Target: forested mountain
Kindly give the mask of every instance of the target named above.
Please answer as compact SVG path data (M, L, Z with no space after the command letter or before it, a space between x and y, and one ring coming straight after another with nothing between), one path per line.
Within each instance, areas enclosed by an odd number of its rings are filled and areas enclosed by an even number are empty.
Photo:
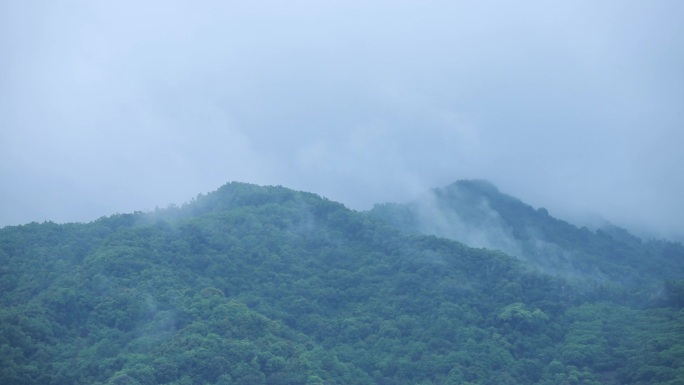
M491 183L479 180L462 180L443 188L434 189L413 202L406 204L389 203L376 205L371 211L372 215L383 220L402 231L440 236L460 241L472 246L496 249L525 260L542 271L574 281L616 284L639 291L647 297L656 294L661 289L663 280L684 278L684 247L679 243L657 240L642 241L625 230L607 223L599 229L590 230L585 227L580 228L551 216L545 208L535 209L515 198L502 193Z
M34 223L0 229L0 383L5 384L580 384L684 384L684 286L674 271L659 296L649 303L630 301L630 291L596 282L591 288L575 286L565 279L532 269L525 262L498 251L473 248L449 239L400 231L380 219L381 215L353 211L316 195L282 188L230 183L185 205L148 213L118 214L86 224ZM408 224L413 213L398 206L383 206L393 219L400 210ZM552 228L558 239L576 235L560 233L564 223Z

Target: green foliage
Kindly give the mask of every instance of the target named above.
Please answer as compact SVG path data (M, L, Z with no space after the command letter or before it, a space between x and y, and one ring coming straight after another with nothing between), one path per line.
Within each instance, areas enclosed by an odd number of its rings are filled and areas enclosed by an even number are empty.
M600 290L604 299L609 292L617 300L643 304L648 302L659 293L663 280L677 280L684 276L684 248L681 244L658 240L643 242L623 229L607 224L593 232L585 227L579 228L549 215L546 209L535 209L515 198L502 193L489 182L475 180L462 180L446 187L434 190L417 201L407 204L377 204L369 214L404 232L435 235L502 251L521 258L540 270L555 275L563 276L589 295L593 295ZM629 296L618 297L625 289L630 290Z
M500 314L497 316L497 320L510 324L521 326L525 328L535 328L544 324L549 318L544 312L539 309L530 310L524 303L517 302L504 307Z
M669 280L665 282L666 298L666 303L679 309L684 308L684 280Z
M119 214L87 224L31 224L0 229L0 384L312 384L672 384L684 380L684 314L678 301L679 280L666 284L667 300L646 308L611 303L616 293L594 290L591 296L562 279L531 271L523 262L499 252L470 248L457 242L432 236L406 235L373 218L317 196L281 188L231 183L186 205L148 213ZM508 208L516 215L523 213L514 205Z

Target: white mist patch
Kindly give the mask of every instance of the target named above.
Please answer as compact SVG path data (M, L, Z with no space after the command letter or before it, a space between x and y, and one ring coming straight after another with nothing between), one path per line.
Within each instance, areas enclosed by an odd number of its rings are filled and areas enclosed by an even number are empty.
M548 234L540 227L549 216L545 209L535 210L514 198L501 194L495 186L483 181L463 181L462 183L424 193L416 200L407 205L376 205L376 214L403 230L455 240L471 247L497 250L525 261L531 266L545 273L578 281L590 280L597 282L609 281L610 277L596 265L592 264L594 257L577 248L566 248L547 239ZM530 222L530 216L537 218Z
M494 249L502 251L508 254L523 257L521 250L515 239L499 214L491 208L485 199L480 199L476 206L472 208L477 214L477 221L468 220L463 217L463 213L439 203L433 191L419 198L415 203L419 232L456 240L472 247Z

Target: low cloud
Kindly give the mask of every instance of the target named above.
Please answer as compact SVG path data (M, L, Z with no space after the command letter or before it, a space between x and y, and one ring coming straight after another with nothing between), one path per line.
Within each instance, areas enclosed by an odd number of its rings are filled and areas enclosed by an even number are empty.
M663 0L644 4L529 1L513 5L478 3L363 3L269 2L256 4L160 2L75 3L37 6L12 1L0 5L0 48L9 57L0 66L0 226L49 219L57 221L88 220L114 212L151 209L171 202L180 203L232 180L285 186L313 191L362 210L382 201L407 201L422 191L465 178L488 178L506 192L565 216L592 211L616 222L630 223L664 236L682 231L684 174L680 173L684 92L684 29L677 17L684 9L680 2Z

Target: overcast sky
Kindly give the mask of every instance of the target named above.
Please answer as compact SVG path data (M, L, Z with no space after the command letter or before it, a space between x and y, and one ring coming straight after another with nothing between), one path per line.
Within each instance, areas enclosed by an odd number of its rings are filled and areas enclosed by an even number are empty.
M593 212L622 225L639 226L666 237L684 232L684 2L677 1L276 1L0 1L0 226L37 221L89 221L105 215L179 204L232 180L309 190L357 209L369 209L373 203L410 200L424 190L465 178L486 178L508 193L565 218Z

